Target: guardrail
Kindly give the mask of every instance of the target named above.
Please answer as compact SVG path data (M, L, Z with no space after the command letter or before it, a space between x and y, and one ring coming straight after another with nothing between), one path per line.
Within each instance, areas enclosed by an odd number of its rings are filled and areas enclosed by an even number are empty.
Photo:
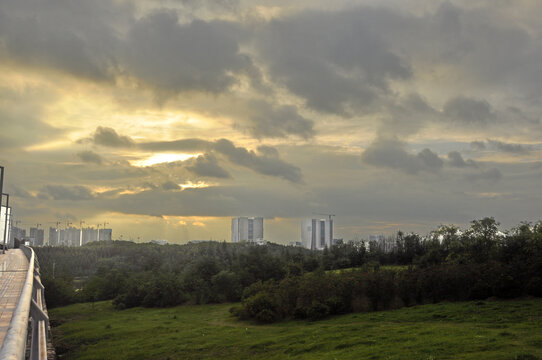
M29 260L29 265L24 285L17 305L15 309L0 352L0 360L22 360L26 358L26 353L29 325L31 329L29 360L47 360L47 339L49 335L49 319L45 311L44 288L41 282L39 272L39 264L32 248L21 245L21 249Z

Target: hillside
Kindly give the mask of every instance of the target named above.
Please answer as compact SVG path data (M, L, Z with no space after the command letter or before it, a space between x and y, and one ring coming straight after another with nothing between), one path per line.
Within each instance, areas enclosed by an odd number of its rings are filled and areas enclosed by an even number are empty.
M503 301L485 301L433 304L386 311L343 315L316 322L302 321L290 321L267 325L239 321L228 313L232 304L181 306L163 309L134 308L121 311L115 310L110 302L85 303L52 309L53 335L57 350L62 359L111 359L113 353L115 359L352 359L515 359L531 360L542 358L542 298Z

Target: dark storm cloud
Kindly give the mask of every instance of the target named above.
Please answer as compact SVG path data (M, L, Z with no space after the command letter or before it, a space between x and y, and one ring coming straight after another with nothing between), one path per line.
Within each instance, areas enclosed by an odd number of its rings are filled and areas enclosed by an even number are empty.
M261 101L252 101L249 106L252 113L247 124L249 132L258 138L269 137L284 137L290 135L295 135L304 138L311 138L314 134L314 122L299 115L297 108L291 105L283 106L274 106L267 102Z
M494 117L494 114L492 113L490 104L486 100L473 99L461 96L449 100L444 106L443 110L443 114L459 122L474 124L484 124Z
M362 159L365 163L380 167L386 167L412 174L422 171L438 171L443 165L443 160L436 154L429 149L424 149L419 153L415 155L408 152L405 148L405 144L394 138L377 138L362 154Z
M188 160L184 162L186 169L190 171L199 176L221 178L229 178L231 177L230 173L218 165L216 157L211 154L199 155L196 159Z
M75 186L53 185L47 185L43 187L40 195L46 198L51 198L54 200L65 200L74 201L89 200L94 199L94 195L92 191L88 188L84 186Z
M207 22L199 20L195 20L188 24L180 24L175 12L171 11L151 14L135 22L128 34L125 46L126 52L123 63L130 74L153 86L175 92L196 90L214 93L218 93L227 89L237 81L233 73L245 72L253 67L249 57L240 53L236 29L233 23L218 21Z
M263 29L257 40L257 46L261 56L265 61L274 79L283 84L293 93L305 99L308 106L320 111L342 114L348 112L348 103L356 106L369 104L382 92L386 92L388 79L405 79L411 75L409 67L400 57L389 50L385 41L372 26L375 22L372 17L385 16L386 10L356 9L348 12L330 13L306 12L273 21Z
M232 163L246 167L264 175L280 177L294 183L302 183L303 179L302 178L301 170L297 167L286 162L275 156L268 156L268 152L264 152L263 154L259 154L242 147L237 147L230 141L226 139L219 139L214 146L214 150L219 153L226 156Z
M92 151L88 150L87 151L83 151L76 153L77 157L82 161L86 163L90 163L101 164L102 162L102 157L98 154Z
M478 165L473 160L469 159L465 161L462 156L458 151L452 151L448 153L448 164L453 167L463 168L466 167L477 167Z

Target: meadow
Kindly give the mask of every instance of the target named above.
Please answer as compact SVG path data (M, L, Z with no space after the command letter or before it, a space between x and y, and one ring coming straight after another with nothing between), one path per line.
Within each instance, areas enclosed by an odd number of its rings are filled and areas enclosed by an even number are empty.
M430 304L379 312L356 313L332 317L319 321L298 320L262 325L247 321L241 321L231 315L229 309L233 304L189 305L158 309L137 307L120 311L115 309L110 301L77 304L51 309L53 339L60 359L311 359L500 359L533 360L542 358L542 298L500 301L478 301Z

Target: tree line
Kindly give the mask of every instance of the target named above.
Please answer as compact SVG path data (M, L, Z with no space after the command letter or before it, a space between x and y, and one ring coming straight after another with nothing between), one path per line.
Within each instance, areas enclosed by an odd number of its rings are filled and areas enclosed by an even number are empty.
M120 241L90 243L81 247L47 247L35 248L40 263L47 304L51 308L77 302L112 300L118 310L135 306L164 307L187 303L198 304L241 301L241 305L231 309L238 317L266 322L292 318L316 319L332 314L387 309L446 300L484 299L492 296L511 297L526 295L542 296L542 224L523 223L504 234L498 231L498 224L492 217L472 221L470 228L462 230L454 226L441 226L424 238L416 234L397 233L391 250L385 251L375 242L350 242L340 243L322 251L310 251L302 248L272 244L261 246L243 243L208 242L196 244L176 245L137 244ZM386 270L388 265L401 265L401 270Z
M363 266L351 271L324 271L325 266L315 272L279 280L270 280L253 284L243 292L242 304L231 309L232 313L242 319L254 319L261 322L270 322L294 318L319 319L329 315L353 312L382 310L435 302L486 299L491 297L510 298L528 295L533 296L542 296L542 222L534 225L523 223L506 234L498 232L498 224L492 217L474 221L468 230L462 231L452 226L442 226L425 239L413 234L407 235L399 233L396 239L397 243L393 251L385 253L374 248L368 252L379 258L381 262L367 263ZM378 270L382 262L409 265L405 270ZM326 256L342 253L336 248L323 253L322 263L326 265Z

